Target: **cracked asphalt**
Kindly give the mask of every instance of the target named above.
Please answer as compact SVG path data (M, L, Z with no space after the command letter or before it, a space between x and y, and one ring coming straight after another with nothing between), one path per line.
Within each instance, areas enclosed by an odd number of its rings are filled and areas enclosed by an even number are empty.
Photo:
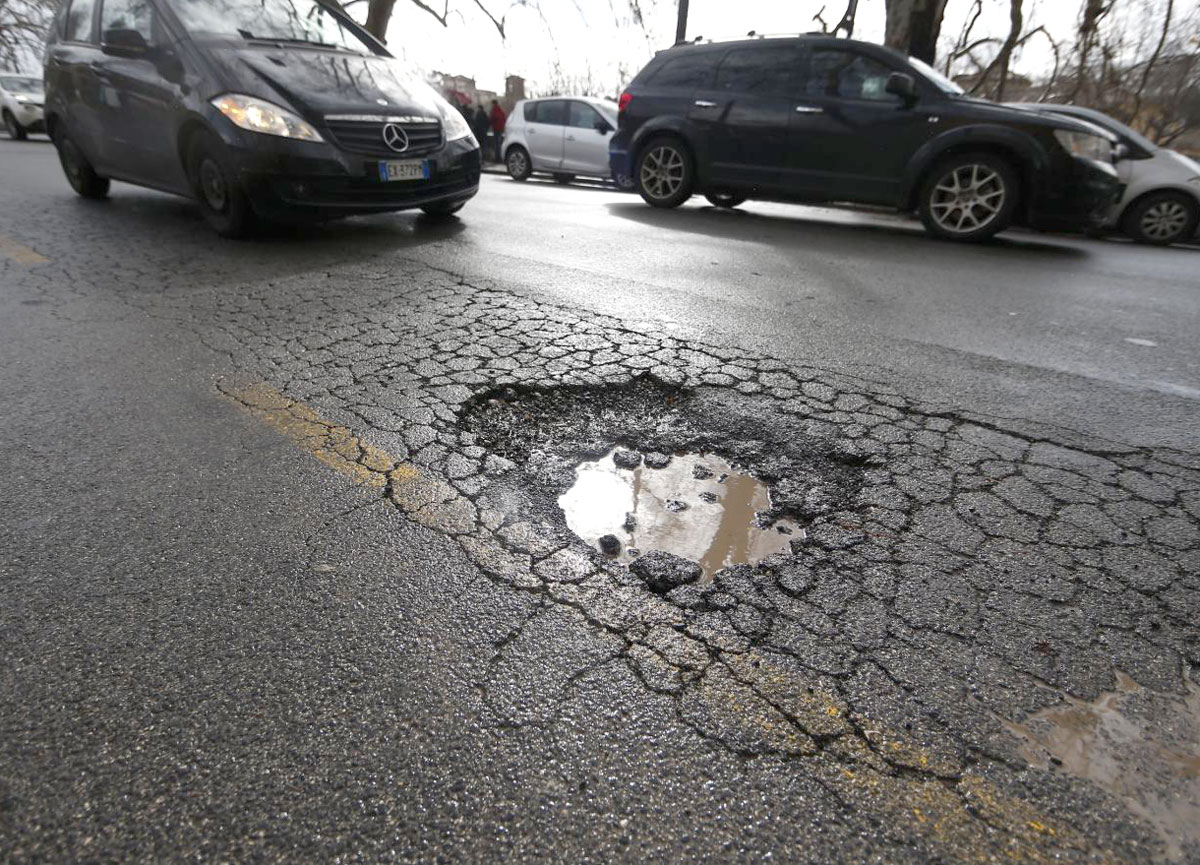
M462 219L443 226L405 215L282 232L239 245L212 238L188 203L119 186L103 206L73 201L46 146L0 143L0 396L5 481L0 493L0 846L7 861L395 861L1200 862L1200 627L1200 446L1194 337L1197 252L1022 235L981 250L931 244L894 218L756 205L715 227L709 208L650 215L616 192L516 185L490 177ZM556 504L578 465L619 446L645 453L716 453L771 485L775 514L806 526L786 552L662 594L569 533ZM933 285L900 314L861 316L864 285ZM1014 305L1041 324L1018 335L996 318L967 323L980 290L984 312ZM1146 336L1164 350L1122 363L1126 333ZM1037 307L1030 293L1092 286L1092 301L1073 306L1059 293ZM820 294L819 308L788 314L788 289ZM814 247L761 252L787 231ZM969 283L963 302L944 299L964 273ZM851 276L829 269L852 248ZM707 259L691 250L700 219ZM838 284L852 297L836 312Z

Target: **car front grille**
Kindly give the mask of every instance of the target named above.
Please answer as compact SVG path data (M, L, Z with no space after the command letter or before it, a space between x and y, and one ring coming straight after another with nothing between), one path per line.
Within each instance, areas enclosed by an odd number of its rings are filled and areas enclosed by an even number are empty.
M390 158L400 158L424 155L441 148L443 141L442 128L439 119L424 117L402 117L367 115L340 115L325 117L325 126L336 145L347 152ZM385 144L384 131L388 125L399 127L407 138L408 146L401 150L394 149Z

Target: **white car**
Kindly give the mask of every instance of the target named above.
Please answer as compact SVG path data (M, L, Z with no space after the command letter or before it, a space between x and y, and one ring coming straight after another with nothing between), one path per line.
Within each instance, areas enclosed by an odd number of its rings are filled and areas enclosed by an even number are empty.
M568 183L578 175L610 179L608 144L617 126L617 107L615 103L590 97L555 97L519 101L509 116L504 130L503 155L508 172L514 180L525 181L534 172L550 173L559 183Z
M1161 245L1190 240L1195 237L1200 221L1200 163L1178 152L1157 146L1126 125L1096 110L1070 105L1040 104L1023 104L1019 107L1058 114L1093 124L1117 136L1125 152L1116 166L1125 188L1122 196L1109 214L1108 227L1120 230L1138 242Z
M44 87L42 78L0 72L0 113L7 133L13 140L24 140L28 132L44 132L43 110L44 98Z

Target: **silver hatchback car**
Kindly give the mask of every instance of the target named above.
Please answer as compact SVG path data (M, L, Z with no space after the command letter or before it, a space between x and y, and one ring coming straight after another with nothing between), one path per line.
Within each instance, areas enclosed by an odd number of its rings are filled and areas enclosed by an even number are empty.
M508 119L504 133L503 154L508 173L516 180L525 181L535 172L549 173L559 182L568 183L577 176L610 178L608 146L617 124L617 105L609 101L588 97L555 97L521 101L515 106Z
M43 112L44 94L43 82L41 78L12 73L0 72L0 111L5 129L10 137L15 140L23 140L29 132L44 132Z

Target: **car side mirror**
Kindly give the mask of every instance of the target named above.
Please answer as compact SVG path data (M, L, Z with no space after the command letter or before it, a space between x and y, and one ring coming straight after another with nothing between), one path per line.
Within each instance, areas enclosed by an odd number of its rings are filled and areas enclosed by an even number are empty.
M130 29L117 28L104 31L101 48L105 54L121 57L141 57L147 54L149 50L149 46L142 34L136 30Z
M885 88L887 93L899 96L907 108L919 100L915 79L909 74L898 72L893 72L888 77Z
M614 130L613 129L612 125L605 120L601 119L595 122L594 127L600 134L606 134Z

